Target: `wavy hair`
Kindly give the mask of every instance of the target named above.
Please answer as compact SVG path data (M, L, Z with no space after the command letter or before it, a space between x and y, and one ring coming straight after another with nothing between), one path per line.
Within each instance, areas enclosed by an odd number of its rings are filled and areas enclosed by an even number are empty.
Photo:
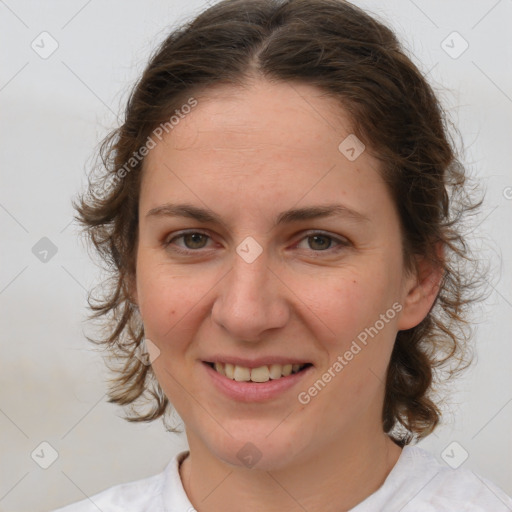
M469 313L479 281L463 229L467 215L475 214L482 202L470 199L468 176L448 129L454 128L433 89L390 28L356 6L341 0L222 0L177 28L158 46L129 96L123 123L103 140L99 148L101 175L89 179L89 188L73 205L78 213L75 217L107 268L108 280L100 285L105 297L96 301L89 293L90 318L103 319L100 339L87 339L106 348L113 375L109 385L109 401L131 409L127 421L152 421L173 410L149 366L134 355L144 345L144 329L139 312L130 299L130 289L134 281L138 226L138 208L143 158L136 158L157 126L168 126L170 117L197 93L206 92L213 86L244 85L254 75L272 81L311 84L338 101L351 118L353 132L382 164L382 173L400 215L405 269L414 272L416 256L421 255L442 268L443 276L436 300L426 318L416 327L398 332L388 368L382 419L383 430L401 447L432 432L440 420L440 399L434 397L439 386L470 364L472 357ZM445 248L442 257L434 248L440 244Z

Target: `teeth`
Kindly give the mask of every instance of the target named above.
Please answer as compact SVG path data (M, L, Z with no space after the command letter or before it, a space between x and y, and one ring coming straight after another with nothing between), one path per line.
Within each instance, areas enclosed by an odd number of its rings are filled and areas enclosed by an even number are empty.
M219 373L233 380L241 382L248 382L248 381L264 383L270 380L274 380L291 375L292 373L296 373L306 365L292 364L287 364L283 365L277 364L266 365L252 369L245 367L228 363L227 364L216 362L214 365L214 369Z
M289 376L292 372L292 364L285 364L287 365L283 365L282 371L282 375L285 376Z
M214 366L214 367L217 372L223 374L221 375L226 375L225 371L224 370L224 366L219 363L215 363Z
M234 379L234 365L228 363L224 365L221 364L223 363L215 363L221 366L224 366L225 372L225 376L231 379Z
M270 377L269 370L268 366L263 366L261 367L252 369L250 373L250 377L253 382L266 382L268 381Z
M247 381L251 380L251 372L249 368L243 367L236 365L234 369L234 380L237 381Z
M269 368L269 375L271 379L277 379L281 378L282 374L282 366L278 364L271 364Z

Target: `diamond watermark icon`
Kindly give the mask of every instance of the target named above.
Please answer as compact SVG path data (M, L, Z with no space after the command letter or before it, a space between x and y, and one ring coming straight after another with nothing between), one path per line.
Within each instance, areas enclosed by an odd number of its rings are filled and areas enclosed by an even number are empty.
M253 238L249 236L244 239L237 247L236 251L247 263L251 263L255 261L263 251L263 249L257 241Z
M31 48L43 59L47 59L58 49L59 45L56 39L52 35L45 31L43 31L33 40L31 44Z
M47 469L56 461L58 457L58 453L48 442L44 441L39 444L31 453L31 458L43 469Z
M366 148L363 142L354 134L350 134L339 144L338 149L349 161L354 161L364 152Z
M137 348L134 354L136 358L146 366L150 365L160 356L160 351L156 344L146 337L141 344Z
M461 34L456 31L452 31L441 43L441 47L445 52L449 56L453 59L457 59L468 49L469 45L467 41Z
M469 456L468 452L464 448L459 442L454 441L445 448L441 454L441 457L446 463L449 466L453 469L456 469L462 465L466 461Z
M56 254L58 249L56 245L50 240L46 237L42 237L32 248L32 252L41 262L46 263Z
M248 442L237 452L237 457L246 467L251 468L261 459L262 455L261 451L252 443Z

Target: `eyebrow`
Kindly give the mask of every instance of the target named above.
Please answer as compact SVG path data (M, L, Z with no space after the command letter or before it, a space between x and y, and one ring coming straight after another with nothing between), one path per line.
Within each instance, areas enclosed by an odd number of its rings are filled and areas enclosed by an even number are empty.
M317 205L300 208L295 208L280 213L275 220L274 227L283 224L306 220L330 217L336 216L363 223L370 222L370 218L362 213L354 210L342 204L328 204L326 205ZM214 212L207 208L200 208L187 203L179 204L167 203L149 210L146 215L146 218L157 217L182 217L191 218L203 223L215 223L227 227L224 221Z

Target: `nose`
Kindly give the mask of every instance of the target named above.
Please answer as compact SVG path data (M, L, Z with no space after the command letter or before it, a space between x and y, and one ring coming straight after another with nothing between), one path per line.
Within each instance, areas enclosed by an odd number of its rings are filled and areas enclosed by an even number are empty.
M255 261L249 263L235 253L232 268L219 284L218 293L212 308L212 320L228 332L233 339L243 341L259 341L267 330L281 328L289 321L289 306L286 299L286 288L277 276L277 271L269 268L268 261L264 251Z

